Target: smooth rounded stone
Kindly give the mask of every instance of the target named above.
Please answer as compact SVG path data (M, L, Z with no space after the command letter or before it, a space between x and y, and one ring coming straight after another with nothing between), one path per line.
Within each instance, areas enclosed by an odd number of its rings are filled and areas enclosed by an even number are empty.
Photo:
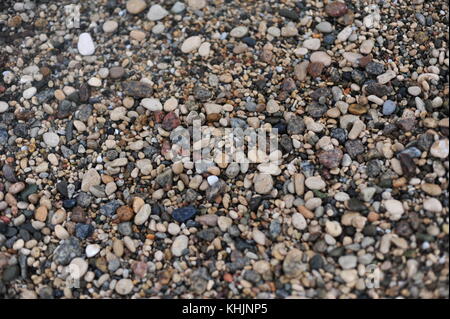
M396 109L396 104L394 101L390 100L386 100L383 104L382 113L386 116L390 115L394 113Z
M374 41L370 39L363 41L360 46L360 52L363 54L370 54L374 46Z
M208 184L211 186L218 182L219 180L219 178L217 176L213 175L209 176L208 175L207 180Z
M440 196L442 192L442 191L440 186L436 184L425 183L421 185L422 192L423 191L429 195L434 196Z
M162 19L168 15L169 13L168 11L161 6L157 4L151 6L147 15L147 18L151 21L158 21Z
M303 47L309 50L311 50L315 51L319 49L321 45L321 43L320 39L314 38L310 38L312 39L308 39L303 42Z
M344 202L350 200L350 196L347 193L343 192L339 192L335 194L334 199L335 199L340 202Z
M303 230L306 229L307 225L307 222L305 218L302 214L298 213L294 213L292 216L292 224L295 228L299 230Z
M151 98L146 98L142 99L140 104L145 108L152 112L161 111L163 108L163 106L159 99Z
M352 26L348 26L343 29L343 30L339 32L337 36L337 40L343 42L347 41L352 34L353 33L353 29Z
M138 14L145 10L145 9L147 6L145 0L128 0L126 4L126 8L129 13L134 14Z
M7 102L1 101L0 102L0 114L6 112L8 110L9 106Z
M129 279L125 278L123 279L121 279L116 283L115 288L116 293L117 293L120 295L127 295L131 293L134 287L133 281Z
M345 255L347 256L343 256L339 257L338 262L340 266L344 269L353 269L356 267L357 263L357 257L353 255Z
M255 242L260 245L265 245L266 241L266 237L265 234L258 229L256 228L254 228L252 233L252 237Z
M31 87L25 90L24 91L22 95L24 99L31 99L37 92L37 91L36 87Z
M195 51L201 46L202 40L200 36L192 36L188 38L182 43L181 50L184 53L189 53Z
M217 219L217 224L219 228L222 232L226 232L231 226L233 223L232 219L228 217L224 216L219 216L218 221Z
M326 14L332 17L338 17L342 16L348 12L348 8L346 4L344 2L338 1L334 1L329 3L325 6L325 10Z
M100 79L96 77L93 77L88 80L88 85L92 87L99 87L103 84L102 83L101 79Z
M443 104L443 99L440 97L438 96L433 99L431 104L433 108L438 108L442 106Z
M325 188L326 187L326 183L323 180L321 176L311 176L313 177L309 177L305 180L305 184L309 189L314 190L320 190Z
M358 278L358 273L356 269L347 269L340 272L340 276L347 284L354 283Z
M266 107L266 111L269 113L275 113L279 111L280 110L280 106L278 102L275 100L272 99L268 101Z
M115 32L118 28L118 22L114 20L108 20L103 24L102 28L105 33L111 33Z
M325 225L325 229L327 233L333 237L338 237L342 232L342 228L340 224L336 221L326 221Z
M89 258L93 257L99 253L101 249L100 245L96 244L89 244L88 246L87 244L85 251L87 258Z
M69 267L69 272L72 279L77 280L81 279L86 273L88 269L88 264L84 259L80 257L76 257L70 262Z
M236 38L241 38L248 34L248 28L245 26L239 26L234 28L233 28L230 33L230 36Z
M203 42L200 46L198 50L199 55L203 57L208 57L210 53L211 44L208 42Z
M206 7L207 5L207 0L188 0L187 3L188 7L193 10L200 10Z
M180 226L175 223L169 223L167 230L169 234L174 235L174 236L179 234L181 230Z
M421 88L418 86L409 86L407 90L409 94L413 96L417 96L421 94Z
M391 70L387 70L387 71L377 76L377 80L379 84L385 84L392 80L392 79L396 78L397 74L397 73ZM373 64L369 64L370 62L366 65L366 69L367 67L368 66Z
M189 240L187 236L183 235L179 235L181 236L176 237L172 244L171 249L171 251L173 255L178 257L182 255L183 251L188 248L188 244Z
M333 31L333 27L332 24L326 21L323 21L316 25L317 32L318 31L322 33L331 33Z
M428 211L433 213L437 213L441 212L443 208L442 204L438 199L434 198L428 198L424 200L423 204L423 208Z
M81 190L85 192L88 192L91 187L94 186L100 185L101 181L101 178L99 174L96 169L90 168L83 176L81 186Z
M55 228L55 233L56 237L62 240L69 238L70 236L68 232L64 227L60 225L56 225Z
M394 199L384 200L384 206L389 215L390 220L391 220L395 221L400 219L404 213L404 209L402 203L399 201Z
M313 52L310 57L310 62L315 63L321 63L325 66L327 66L331 65L332 61L331 57L325 52L323 51L315 51L317 52Z
M51 132L47 132L43 134L43 139L45 144L50 147L55 147L59 145L60 140L59 136L55 133Z
M271 192L273 188L273 180L271 175L267 174L258 174L254 177L253 181L255 192L259 194L267 194Z
M363 57L361 54L354 52L344 52L342 55L344 58L346 60L352 64L357 64L359 60Z
M268 174L276 176L281 174L281 170L277 164L273 163L262 163L257 166L258 171L263 174Z
M449 140L450 139L446 138L445 139L441 139L433 143L430 149L430 154L435 157L439 158L444 159L448 158L449 154Z
M82 55L85 56L89 56L94 54L95 50L95 45L93 40L90 34L88 33L81 33L79 37L77 45L78 52Z
M149 204L144 204L135 216L134 221L134 223L137 225L141 225L145 223L147 221L151 214L151 207Z
M305 265L302 260L303 254L299 249L293 248L295 249L290 250L288 254L286 256L283 262L283 270L285 275L290 278L296 278L300 276L306 270Z

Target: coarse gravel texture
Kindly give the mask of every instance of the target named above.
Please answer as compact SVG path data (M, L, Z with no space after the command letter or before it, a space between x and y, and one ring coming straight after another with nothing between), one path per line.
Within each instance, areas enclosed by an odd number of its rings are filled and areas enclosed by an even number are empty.
M80 1L80 25L71 25L63 7L73 1L7 1L0 1L0 298L449 298L449 97L448 3L442 0L331 1L117 0ZM175 142L173 131L190 127L196 118L202 122L202 130L230 127L277 129L280 149L270 154L272 165L224 163L218 159L209 167L174 160L168 151ZM214 145L214 138L202 142Z

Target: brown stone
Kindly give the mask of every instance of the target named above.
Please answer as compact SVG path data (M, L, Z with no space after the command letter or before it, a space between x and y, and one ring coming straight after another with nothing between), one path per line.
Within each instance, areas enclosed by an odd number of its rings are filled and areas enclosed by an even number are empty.
M41 206L37 208L35 212L35 219L38 221L45 222L47 218L48 214L48 210L47 207L43 206Z
M302 205L298 205L297 208L298 212L302 214L305 218L309 219L313 219L315 217L314 213L304 206Z
M181 124L181 122L177 115L173 112L169 112L164 118L162 124L163 129L167 131L171 131L177 127Z
M134 214L132 209L128 206L122 206L117 209L116 213L120 222L124 222L129 221L133 218Z
M324 68L324 64L320 62L312 62L314 63L309 63L307 70L308 74L313 77L317 77L320 76Z
M331 169L335 168L339 166L343 157L343 152L339 149L331 149L333 150L329 150L323 151L318 154L318 158L320 163L327 168Z
M355 115L361 115L367 113L368 110L366 106L364 106L356 104L351 104L349 107L348 112Z
M87 222L87 218L85 210L81 207L79 206L77 206L72 209L71 219L73 222L80 223L85 223Z

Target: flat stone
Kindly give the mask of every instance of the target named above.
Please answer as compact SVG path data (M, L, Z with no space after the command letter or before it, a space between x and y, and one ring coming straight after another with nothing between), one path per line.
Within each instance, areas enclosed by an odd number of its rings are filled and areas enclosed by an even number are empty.
M51 132L47 132L43 134L43 139L45 144L50 147L55 147L59 145L60 140L59 136L55 133Z
M130 294L133 289L134 285L131 279L121 279L116 283L115 287L115 291L120 295L126 295Z
M446 139L441 139L433 143L430 149L430 154L435 157L443 159L448 158L449 154L449 139L445 138Z
M428 198L424 200L423 204L423 208L428 211L434 213L438 213L442 211L443 207L441 203L438 199L434 198Z
M253 183L255 188L255 192L259 194L267 194L271 192L273 188L273 180L271 175L269 174L258 174L253 178Z
M399 201L394 199L384 200L384 206L389 214L389 218L394 221L399 220L404 213L404 209L402 203Z
M138 14L145 10L145 9L147 6L146 2L143 0L129 0L128 2L127 0L126 7L127 11L132 14Z
M101 178L99 174L96 169L90 168L83 176L81 187L81 191L88 192L90 188L90 187L100 185L101 181Z
M118 25L117 21L113 20L108 20L103 24L102 28L105 33L113 33L118 29Z
M184 53L189 53L197 50L201 45L202 41L200 36L192 36L188 38L182 43L181 50Z
M144 204L146 205L143 205L136 215L134 219L134 223L137 225L142 225L147 221L151 214L151 206L148 204Z
M151 6L147 15L147 18L151 21L158 21L162 19L168 15L169 13L168 11L161 6L157 4Z
M241 38L248 34L248 28L244 26L239 26L234 28L233 28L230 33L230 36L237 38Z
M313 177L309 177L305 180L305 184L309 189L314 190L320 190L325 188L326 186L326 184L320 176L311 176Z
M314 38L310 38L312 39L308 39L303 42L303 47L309 49L307 50L311 50L315 51L319 49L321 45L321 43L320 39Z
M187 249L189 240L187 236L183 235L179 235L181 236L176 237L172 244L171 249L171 251L173 255L178 257L181 256L184 250Z
M313 52L310 57L310 62L314 63L317 62L321 63L325 66L327 66L331 65L332 61L331 57L325 52L323 51L315 51L317 52Z

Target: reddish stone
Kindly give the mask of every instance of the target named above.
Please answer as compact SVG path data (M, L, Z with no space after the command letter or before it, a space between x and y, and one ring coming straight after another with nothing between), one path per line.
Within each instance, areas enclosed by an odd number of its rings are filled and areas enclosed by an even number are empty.
M320 163L325 167L331 169L335 168L339 166L343 157L343 152L339 149L333 149L331 150L323 151L318 154L318 158Z
M79 206L77 206L72 209L71 220L72 221L78 223L85 223L87 222L87 218L85 210L81 207Z
M131 269L132 267L132 270L136 276L143 278L146 276L147 272L147 267L148 269L147 263L140 261L141 262L136 262L132 264Z
M371 62L373 58L372 55L369 55L365 56L359 59L359 66L363 68L365 68L369 62Z
M165 115L163 111L155 111L154 114L155 122L157 123L161 123L163 120Z
M342 2L337 1L329 3L325 8L325 11L329 16L334 17L338 17L342 16L347 13L348 9L346 4Z
M324 64L320 62L312 62L314 63L309 63L307 70L308 74L313 77L317 77L320 76L324 68Z
M289 77L284 80L282 84L282 90L285 91L290 92L296 89L296 85L294 80L293 79Z
M164 118L162 124L163 129L167 131L170 131L174 129L180 125L181 123L179 119L175 113L173 112L169 112Z

